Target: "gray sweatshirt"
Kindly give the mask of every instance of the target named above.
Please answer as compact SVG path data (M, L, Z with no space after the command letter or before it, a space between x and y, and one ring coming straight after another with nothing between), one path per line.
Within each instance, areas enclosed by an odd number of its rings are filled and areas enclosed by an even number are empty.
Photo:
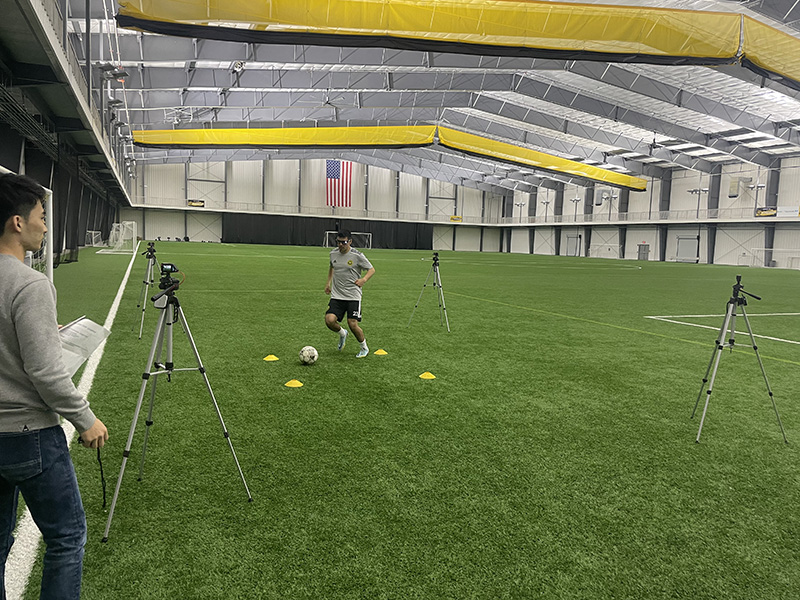
M55 288L44 275L32 269L12 255L0 254L0 432L16 432L41 429L59 424L59 414L71 422L79 433L88 430L94 423L96 418L84 397L78 392L64 366L58 332Z

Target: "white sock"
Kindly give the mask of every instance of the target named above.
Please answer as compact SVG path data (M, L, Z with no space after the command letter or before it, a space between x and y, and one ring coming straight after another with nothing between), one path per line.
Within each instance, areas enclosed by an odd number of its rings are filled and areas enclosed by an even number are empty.
M347 335L347 331L343 328L341 328L338 333L341 337L345 337Z
M362 349L367 350L368 348L366 341L366 339L363 340L365 341L360 342L360 345Z

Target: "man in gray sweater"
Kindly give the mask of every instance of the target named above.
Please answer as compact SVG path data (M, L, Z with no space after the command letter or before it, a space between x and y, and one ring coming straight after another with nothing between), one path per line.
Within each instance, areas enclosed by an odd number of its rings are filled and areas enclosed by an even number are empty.
M38 251L46 230L43 203L44 189L26 176L0 175L0 333L0 598L4 598L5 563L13 541L18 495L22 495L46 543L40 598L79 599L83 556L86 537L86 522L74 470L59 415L71 422L79 433L84 447L101 448L109 437L106 427L93 413L84 397L77 391L63 363L57 322L55 289L48 278L23 264L25 251Z

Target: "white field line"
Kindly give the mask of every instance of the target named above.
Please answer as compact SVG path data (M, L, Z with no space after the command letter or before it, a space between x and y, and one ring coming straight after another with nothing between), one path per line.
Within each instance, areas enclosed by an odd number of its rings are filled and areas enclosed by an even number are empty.
M6 575L5 579L7 600L22 600L32 569L37 557L39 543L41 539L41 535L31 516L29 509L26 507L15 534L15 542L12 547L6 563ZM88 360L77 387L78 391L85 396L89 393L108 338L106 338ZM103 326L111 330L126 285L135 259L138 254L138 243ZM71 423L65 421L62 425L68 444L70 446L76 430Z
M716 327L694 323L676 320L683 318L717 318L724 319L725 315L676 315L672 316L645 316L645 318L683 325L708 329L719 331L721 327ZM756 314L747 314L748 318L764 316L800 316L800 313L760 313ZM790 340L755 334L753 334L754 337L776 341L793 344L800 345L800 341ZM747 332L735 331L734 333L738 335L747 335Z

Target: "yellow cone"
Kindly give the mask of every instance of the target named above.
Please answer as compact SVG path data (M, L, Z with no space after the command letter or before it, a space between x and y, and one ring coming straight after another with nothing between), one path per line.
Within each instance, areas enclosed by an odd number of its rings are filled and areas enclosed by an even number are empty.
M379 349L373 353L376 355L380 355L381 356L389 354L384 350L383 349Z
M419 376L419 378L426 379L435 379L435 377L432 373L428 372L425 372Z
M262 360L266 361L278 361L279 359L278 357L272 354L269 355Z
M304 385L299 381L295 379L288 381L285 385L286 387L290 387L295 388L301 387Z

